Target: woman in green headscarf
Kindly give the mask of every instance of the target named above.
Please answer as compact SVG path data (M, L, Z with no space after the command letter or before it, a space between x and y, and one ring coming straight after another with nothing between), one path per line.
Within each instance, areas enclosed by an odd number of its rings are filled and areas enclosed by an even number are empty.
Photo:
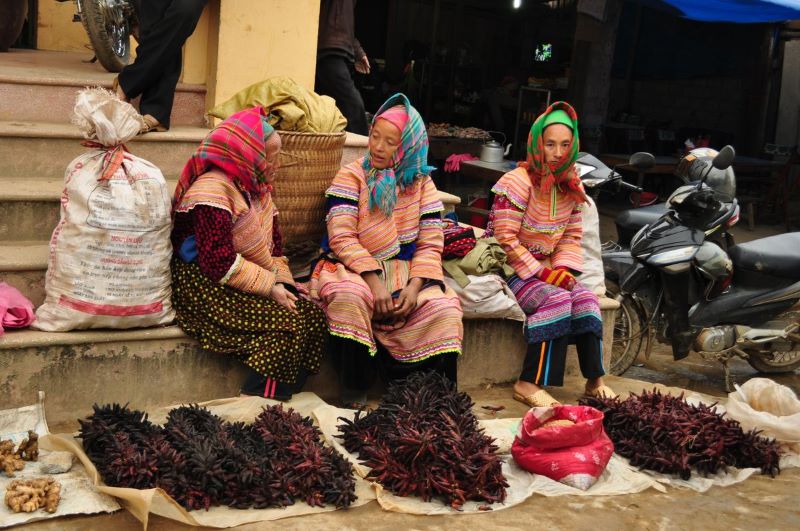
M602 347L602 324L597 296L577 281L583 266L581 213L586 197L574 164L579 148L577 114L567 102L555 102L533 123L528 140L526 160L519 167L503 176L492 189L495 196L487 234L494 236L502 246L515 273L508 282L526 316L525 335L528 347L520 376L514 387L514 398L532 407L558 405L557 401L541 387L547 385L562 386L567 348L572 341L576 344L582 373L587 378L586 395L614 396L613 391L603 384Z

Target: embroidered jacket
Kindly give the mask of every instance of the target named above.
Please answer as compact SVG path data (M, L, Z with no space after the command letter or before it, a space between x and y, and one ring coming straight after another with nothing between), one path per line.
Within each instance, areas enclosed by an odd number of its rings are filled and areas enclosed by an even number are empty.
M328 245L336 257L350 270L358 274L382 269L380 262L392 259L410 260L409 278L415 277L434 280L443 280L442 253L444 239L441 218L443 207L432 179L428 176L416 179L410 187L402 191L398 188L397 203L392 215L388 217L378 209L369 210L369 193L361 158L341 168L326 193L328 200L328 213L326 219L328 231Z
M493 213L493 234L507 253L508 261L521 279L528 279L540 271L543 265L534 255L549 257L552 268L562 266L578 272L582 272L583 258L581 246L582 228L581 212L582 205L569 198L555 185L548 194L533 186L526 169L517 168L502 176L492 189L496 197Z
M236 255L234 262L219 282L245 292L268 296L276 281L294 286L287 258L273 256L273 222L277 212L270 194L259 197L247 197L228 179L218 172L209 172L196 179L174 210L180 213L188 212L200 205L211 206L228 212L232 217L231 237Z

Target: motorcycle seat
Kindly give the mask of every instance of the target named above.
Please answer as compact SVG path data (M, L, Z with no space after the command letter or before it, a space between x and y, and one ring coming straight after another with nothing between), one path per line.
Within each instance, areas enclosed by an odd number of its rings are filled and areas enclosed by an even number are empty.
M734 264L734 268L744 269L762 274L792 279L800 278L800 231L772 236L736 245L729 249L729 255Z
M619 243L623 245L629 245L631 237L643 227L659 219L668 210L666 202L639 208L626 210L620 213L616 218L615 222L617 229Z

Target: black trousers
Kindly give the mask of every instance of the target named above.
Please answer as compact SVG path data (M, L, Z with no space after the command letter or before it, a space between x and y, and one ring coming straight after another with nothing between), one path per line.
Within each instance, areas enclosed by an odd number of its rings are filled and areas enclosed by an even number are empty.
M164 127L169 128L175 90L182 70L182 48L185 42L193 32L208 0L133 0L139 20L139 33L140 41L137 47L135 61L124 68L119 76L120 87L131 100L141 95L140 106L141 115L149 114L156 118Z
M315 89L317 93L332 97L335 101L337 106L348 121L346 130L355 134L368 135L368 128L363 99L356 87L352 77L351 66L347 59L341 55L322 55L317 58Z
M407 363L400 362L391 357L387 350L379 345L378 352L375 357L370 356L367 347L350 339L346 339L331 335L328 349L333 363L338 374L341 400L345 403L356 401L363 401L377 374L386 382L407 377L414 371L425 370L435 370L453 382L457 384L457 353L444 353L419 362Z
M568 346L572 338L576 346L581 371L583 376L588 379L601 377L605 374L602 362L602 340L592 333L585 333L573 337L565 336L549 341L529 344L519 379L542 386L562 386Z

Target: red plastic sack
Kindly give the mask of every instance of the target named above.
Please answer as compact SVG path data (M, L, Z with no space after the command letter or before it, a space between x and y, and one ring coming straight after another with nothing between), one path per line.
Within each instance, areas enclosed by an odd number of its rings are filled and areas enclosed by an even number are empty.
M512 455L518 465L527 471L544 476L582 490L586 490L596 482L608 463L614 450L613 444L604 431L603 424L603 413L593 408L585 406L558 406L542 408L531 408L522 420L519 431L512 446ZM566 419L575 423L568 426L546 426L547 422Z

